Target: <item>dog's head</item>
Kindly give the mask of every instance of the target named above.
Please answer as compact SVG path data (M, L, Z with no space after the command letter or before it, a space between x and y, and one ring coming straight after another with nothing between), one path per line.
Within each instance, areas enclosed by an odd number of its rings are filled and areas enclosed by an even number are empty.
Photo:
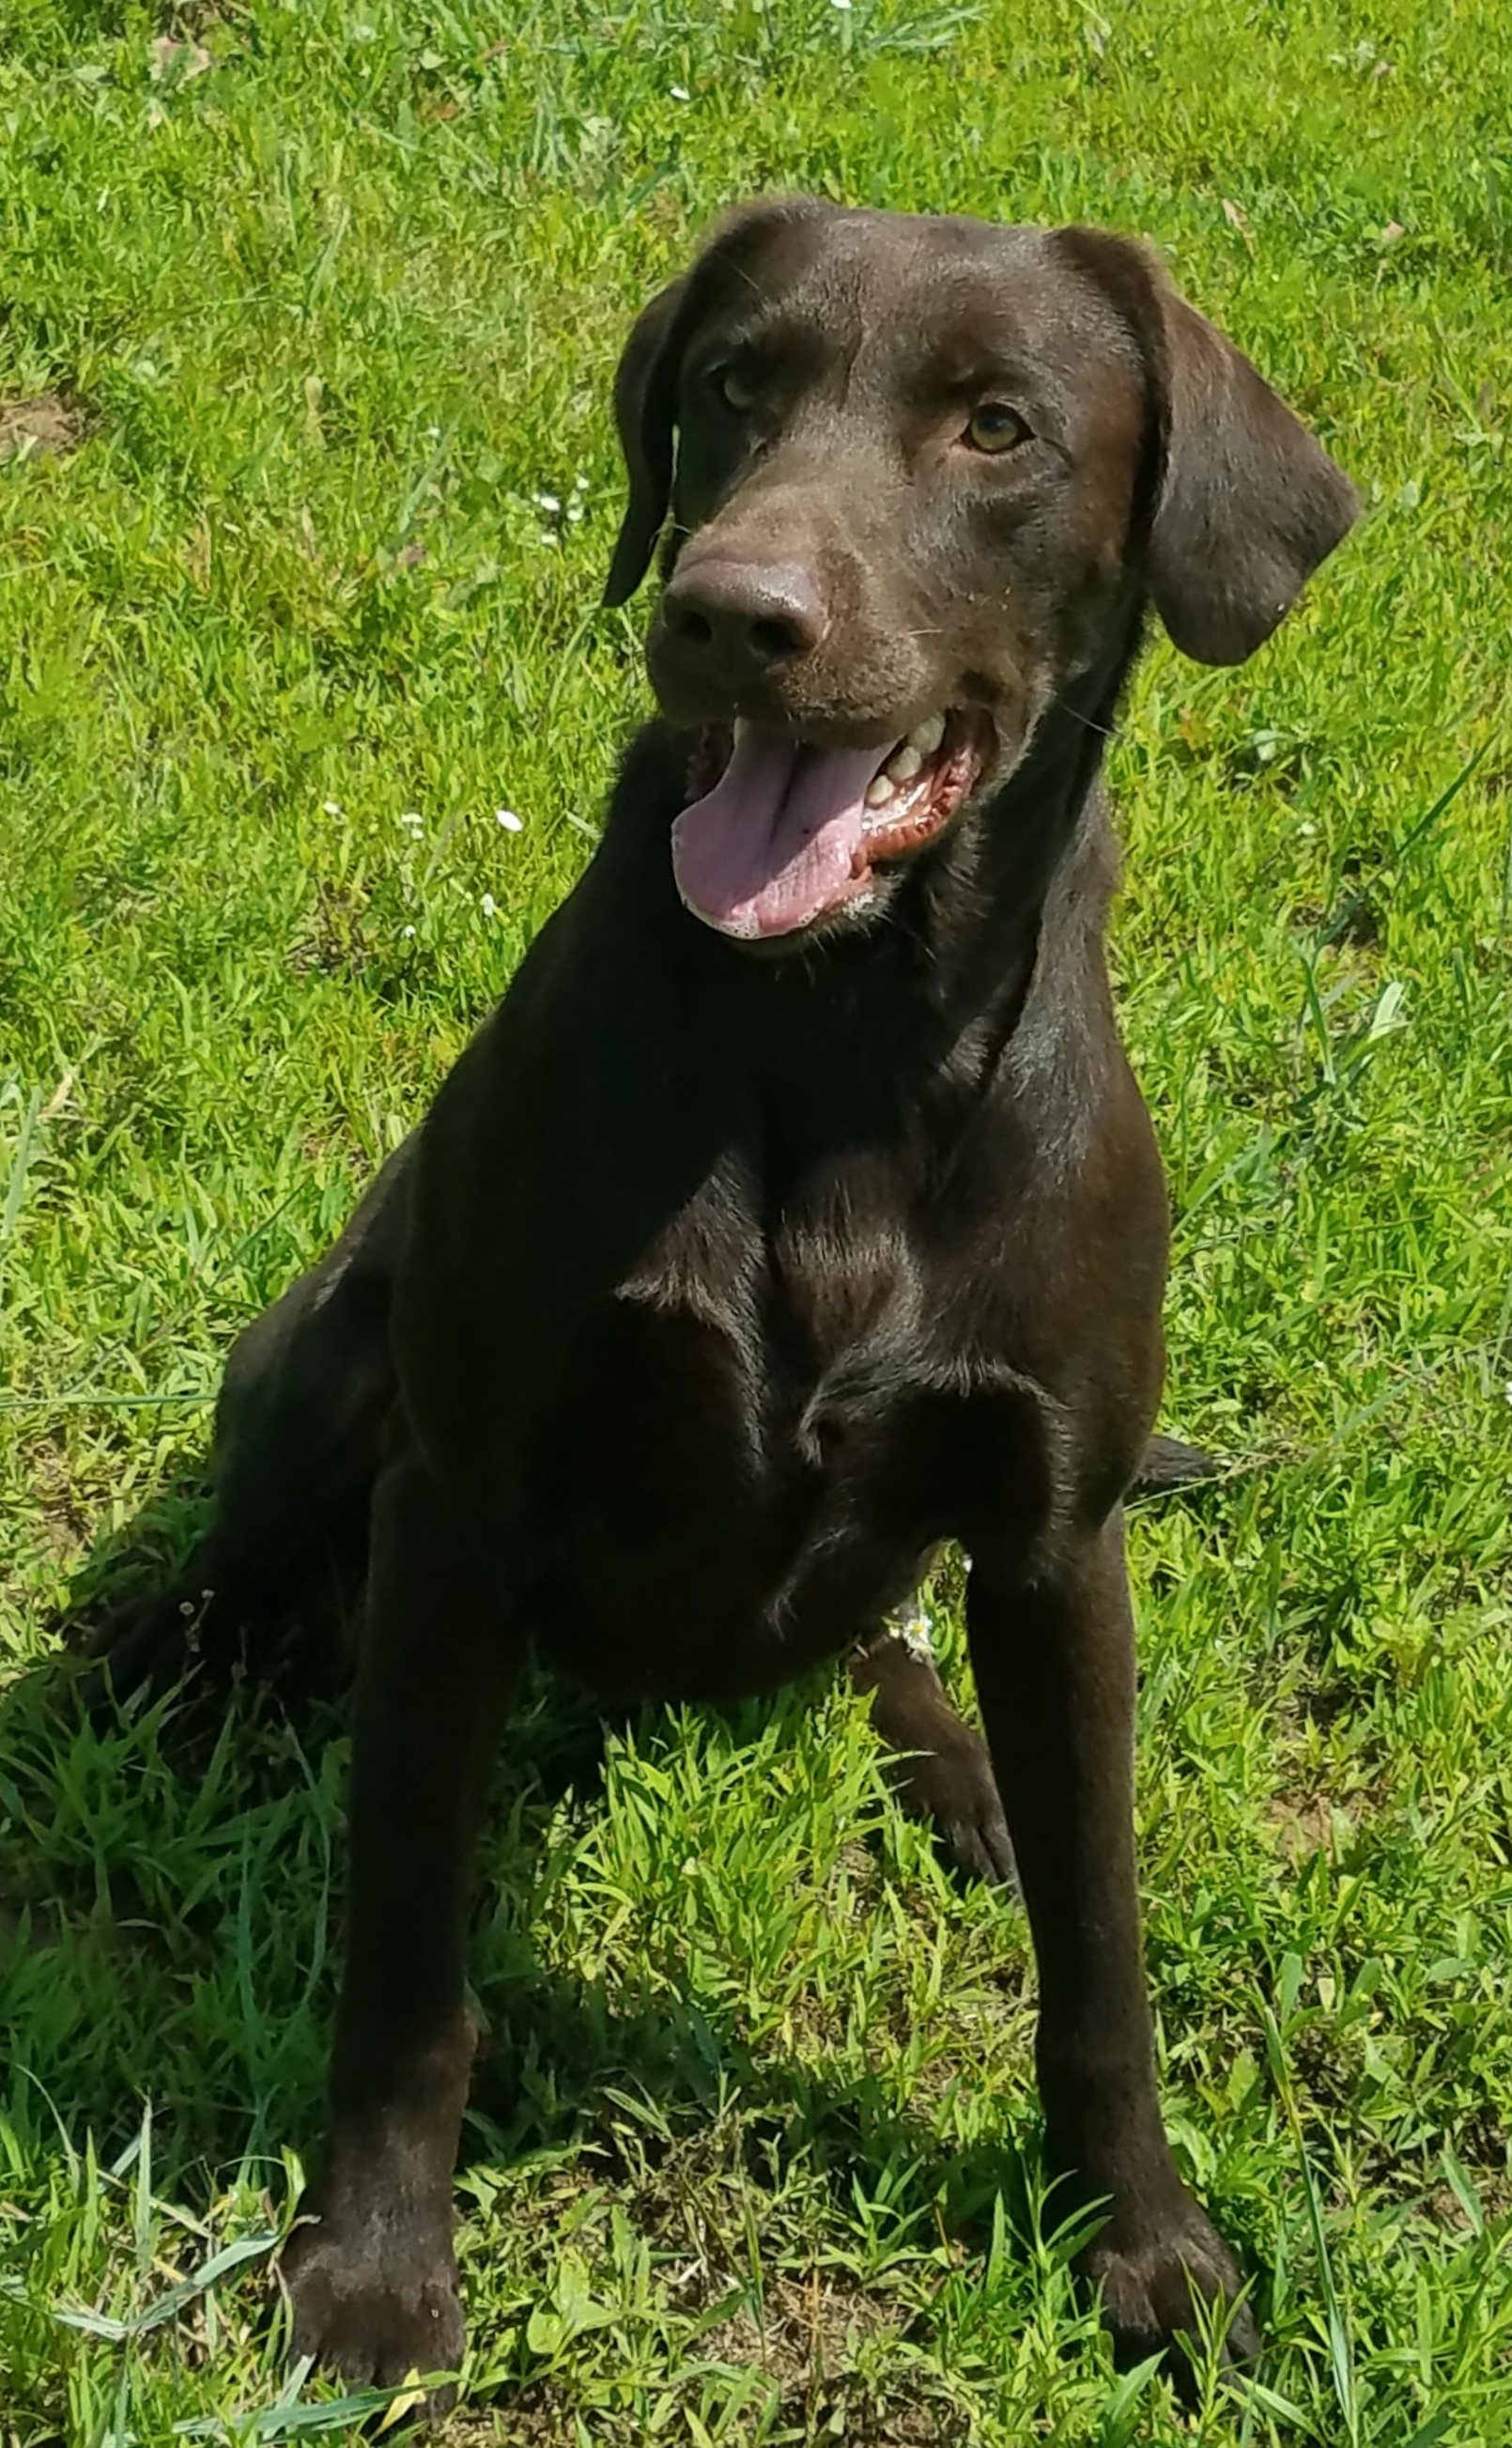
M665 585L647 641L650 675L664 716L688 740L688 799L672 839L679 889L698 917L737 939L794 938L884 909L900 872L1007 778L1054 698L1104 656L1110 635L1148 595L1181 650L1211 664L1242 660L1263 641L1356 514L1347 478L1242 354L1177 295L1156 258L1134 242L1086 229L1049 231L838 208L800 199L748 206L725 221L689 273L646 307L623 353L615 397L631 489L605 596L621 603L641 581L671 510Z

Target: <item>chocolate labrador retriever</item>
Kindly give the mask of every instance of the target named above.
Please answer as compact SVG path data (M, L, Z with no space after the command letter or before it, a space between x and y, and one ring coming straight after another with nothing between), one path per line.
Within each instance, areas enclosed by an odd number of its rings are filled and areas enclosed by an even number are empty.
M608 1694L718 1700L762 1692L845 1654L963 1859L999 1876L1015 1857L1039 1963L1038 2066L1050 2164L1106 2216L1082 2258L1121 2347L1145 2351L1192 2329L1195 2298L1226 2305L1231 2351L1255 2344L1234 2260L1178 2177L1162 2126L1141 1958L1131 1810L1136 1660L1120 1501L1140 1467L1161 1379L1166 1205L1152 1129L1117 1036L1102 944L1116 865L1098 772L1151 602L1179 649L1212 664L1254 652L1355 516L1349 483L1246 359L1177 296L1154 258L1122 238L848 210L800 199L741 209L634 327L615 392L630 490L606 600L628 599L667 530L647 663L660 713L629 746L593 862L335 1250L237 1345L221 1399L217 1519L169 1599L108 1646L116 1689L182 1663L181 1607L198 1614L201 1641L255 1620L341 1516L371 1507L371 1554L352 1772L350 1914L325 2167L285 2258L298 2345L361 2381L452 2366L464 2343L451 2237L451 2174L474 2040L463 1996L469 1860L494 1735L530 1653ZM969 1556L968 1642L992 1762L890 1619L946 1539Z

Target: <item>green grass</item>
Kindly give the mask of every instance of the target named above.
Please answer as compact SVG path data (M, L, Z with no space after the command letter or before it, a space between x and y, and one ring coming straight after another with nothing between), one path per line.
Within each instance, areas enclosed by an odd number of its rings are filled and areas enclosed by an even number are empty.
M415 1113L587 854L615 753L645 702L631 616L594 610L620 495L606 391L626 319L722 202L762 184L1010 218L1092 218L1156 236L1193 296L1258 356L1360 479L1368 515L1276 642L1237 674L1150 655L1113 768L1131 860L1115 947L1125 1022L1159 1123L1177 1208L1168 1418L1245 1463L1204 1507L1141 1513L1132 1540L1144 1645L1139 1810L1150 1960L1177 2151L1253 2267L1273 2351L1249 2397L1213 2381L1190 2421L1153 2375L1118 2383L1036 2176L1029 1953L1017 1909L950 1884L886 1800L863 1712L834 1692L725 1719L649 1716L611 1734L595 1776L589 1722L539 1693L501 1759L473 1969L494 2044L479 2076L459 2197L472 2356L452 2438L473 2442L1279 2442L1479 2448L1512 2439L1512 745L1504 704L1512 619L1512 144L1502 10L1339 5L775 0L495 0L234 6L183 20L201 52L154 53L166 20L112 0L0 0L0 405L61 396L79 447L0 462L0 1970L10 2049L0 2130L0 2442L300 2438L330 2390L287 2369L265 2268L317 2130L341 1875L339 1727L232 1725L203 1774L181 1776L157 1717L93 1737L44 1671L56 1606L105 1573L140 1514L163 1552L188 1535L206 1403L229 1337L314 1254ZM949 1576L934 1598L952 1674L965 1675Z

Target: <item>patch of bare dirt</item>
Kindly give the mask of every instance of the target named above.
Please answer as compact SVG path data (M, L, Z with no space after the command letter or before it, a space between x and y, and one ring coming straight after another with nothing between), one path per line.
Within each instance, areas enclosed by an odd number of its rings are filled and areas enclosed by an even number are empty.
M0 460L18 458L54 458L68 455L83 440L84 427L81 412L59 392L47 392L30 399L0 403Z
M81 1557L96 1525L91 1495L80 1486L76 1473L59 1439L50 1436L38 1441L29 1460L41 1546L55 1564L71 1565Z
M1354 1834L1354 1825L1349 1814L1324 1795L1301 1796L1277 1795L1267 1807L1266 1816L1283 1853L1292 1864L1301 1864L1318 1851L1333 1856Z
M291 947L288 957L291 969L299 977L317 972L332 976L353 978L359 976L367 965L368 949L364 935L365 899L338 886L316 881L312 907L306 911L300 934Z
M857 2289L827 2282L815 2270L808 2284L780 2277L767 2288L762 2323L743 2309L706 2333L707 2351L718 2361L762 2371L789 2392L810 2389L844 2372L861 2338L896 2327L896 2311Z
M813 2274L809 2281L779 2279L767 2288L761 2321L743 2310L707 2332L699 2343L699 2359L761 2373L779 2394L778 2437L839 2437L853 2448L965 2448L969 2436L966 2416L922 2371L901 2367L882 2396L853 2369L856 2348L867 2339L897 2333L900 2307L884 2305L857 2288ZM495 2407L462 2414L441 2429L442 2448L482 2448L507 2441L510 2448L570 2448L581 2436L569 2392L538 2381L515 2392L504 2392ZM628 2447L630 2432L608 2418L597 2435L610 2448Z

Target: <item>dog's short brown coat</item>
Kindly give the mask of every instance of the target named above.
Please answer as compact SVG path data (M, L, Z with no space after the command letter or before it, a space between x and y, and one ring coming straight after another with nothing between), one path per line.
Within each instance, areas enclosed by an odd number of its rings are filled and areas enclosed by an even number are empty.
M181 1586L217 1591L207 1627L250 1621L345 1509L372 1501L371 1571L353 1766L351 1915L326 2166L287 2259L300 2344L365 2380L450 2365L461 2350L450 2183L473 2041L462 1997L467 1865L490 1745L529 1650L613 1693L718 1698L762 1690L845 1652L963 1858L1000 1876L1015 1854L1040 1965L1039 2070L1050 2161L1108 2215L1083 2258L1122 2345L1144 2349L1190 2327L1193 2296L1234 2297L1234 2263L1178 2179L1160 2122L1139 1936L1132 1826L1134 1652L1120 1502L1144 1453L1160 1381L1166 1208L1155 1142L1114 1024L1101 940L1116 864L1097 775L1150 602L1187 654L1225 663L1258 647L1354 516L1349 483L1243 356L1177 296L1154 258L1123 239L845 210L799 200L742 210L635 327L617 391L631 492L608 594L631 593L671 520L648 662L663 713L631 744L591 866L335 1251L238 1345L220 1409L218 1519ZM820 743L889 742L935 711L966 706L992 742L980 786L939 840L876 875L863 907L776 957L725 941L680 904L668 851L699 731L739 716ZM969 1644L993 1763L887 1623L943 1539L969 1555ZM684 610L729 572L797 584L815 614L797 643L764 659ZM982 399L1011 405L1024 444L987 465L960 441ZM117 1683L162 1660L168 1607L115 1642ZM718 389L736 362L747 414Z

